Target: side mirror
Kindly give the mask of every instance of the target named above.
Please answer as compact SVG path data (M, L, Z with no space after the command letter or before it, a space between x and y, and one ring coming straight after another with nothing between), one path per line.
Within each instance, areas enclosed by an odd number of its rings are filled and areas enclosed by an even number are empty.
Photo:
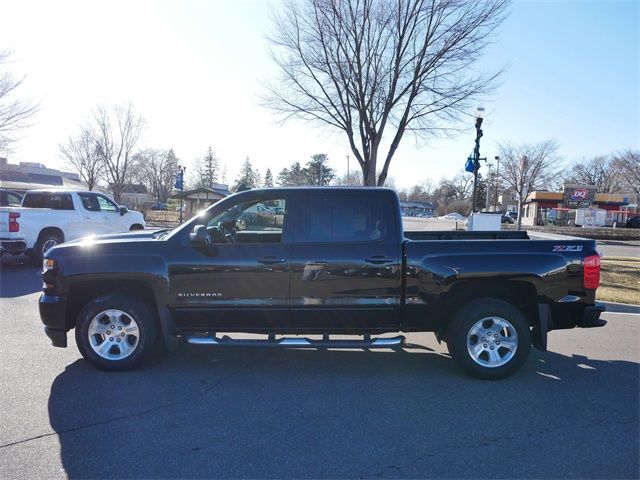
M211 245L211 238L208 233L205 225L195 225L192 231L189 235L190 242L193 246L200 247L207 247Z
M128 208L125 206L120 206L119 209L120 215L122 216L126 213L128 212Z

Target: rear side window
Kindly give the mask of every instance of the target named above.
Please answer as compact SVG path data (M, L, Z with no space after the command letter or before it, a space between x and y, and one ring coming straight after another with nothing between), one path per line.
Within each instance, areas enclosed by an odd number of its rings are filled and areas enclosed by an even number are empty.
M299 243L322 243L379 241L387 238L387 223L390 217L386 216L383 202L379 195L359 195L335 193L326 194L310 194L306 197L299 216L295 222L295 233L294 242Z
M22 204L23 207L36 208L42 208L58 210L74 210L71 195L67 193L49 192L39 192L37 193L27 193L24 198Z

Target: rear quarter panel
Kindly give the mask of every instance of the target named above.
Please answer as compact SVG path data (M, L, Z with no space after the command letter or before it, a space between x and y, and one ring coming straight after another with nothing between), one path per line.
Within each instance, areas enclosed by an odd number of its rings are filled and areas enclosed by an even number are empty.
M477 291L479 296L493 296L500 297L513 286L517 286L520 291L534 294L536 303L554 303L569 295L578 296L580 301L593 303L594 293L582 289L582 260L585 256L595 254L596 241L588 240L556 241L552 240L533 241L529 240L469 240L465 241L408 241L406 245L407 267L405 297L405 321L409 324L419 324L435 328L444 321L443 315L457 306L453 301L456 290L465 286L467 293Z

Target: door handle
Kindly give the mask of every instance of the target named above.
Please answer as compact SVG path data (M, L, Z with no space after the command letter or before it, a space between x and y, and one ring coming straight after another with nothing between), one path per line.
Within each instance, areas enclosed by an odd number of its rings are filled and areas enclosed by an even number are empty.
M259 263L267 265L285 263L287 260L283 258L279 258L275 256L266 256L257 260L258 262Z
M395 261L396 259L392 257L388 257L381 255L374 255L374 256L366 258L365 261L367 263L374 264L378 265L391 263Z

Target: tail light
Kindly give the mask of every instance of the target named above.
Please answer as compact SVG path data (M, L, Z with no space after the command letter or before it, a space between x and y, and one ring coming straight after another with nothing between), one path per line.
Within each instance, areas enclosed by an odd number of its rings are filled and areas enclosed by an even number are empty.
M600 283L600 272L601 266L600 257L598 254L589 256L584 259L583 268L583 284L585 289L589 289L594 290L598 288Z
M20 216L20 213L16 212L9 212L9 232L19 232L20 226L17 220Z

